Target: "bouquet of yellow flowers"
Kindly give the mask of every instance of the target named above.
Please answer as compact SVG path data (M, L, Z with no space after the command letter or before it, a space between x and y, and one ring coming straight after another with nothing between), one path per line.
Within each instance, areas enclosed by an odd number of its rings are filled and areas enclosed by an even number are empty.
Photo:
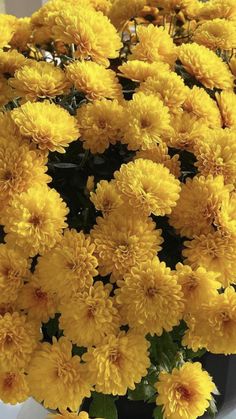
M50 0L30 17L18 19L10 15L0 15L0 221L1 227L0 262L0 399L10 404L25 401L30 395L50 410L49 419L118 418L117 407L122 400L142 400L150 405L155 419L196 419L206 412L215 415L217 389L211 377L199 361L206 351L215 354L236 354L236 98L234 87L236 76L236 0Z

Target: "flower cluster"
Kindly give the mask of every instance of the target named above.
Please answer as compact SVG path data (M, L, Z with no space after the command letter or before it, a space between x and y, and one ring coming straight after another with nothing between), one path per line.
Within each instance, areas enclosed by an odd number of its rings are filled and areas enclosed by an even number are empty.
M0 15L0 236L0 400L14 404L31 396L51 410L48 419L84 419L104 417L104 400L116 418L116 397L125 396L131 401L138 397L153 404L158 417L166 419L196 419L212 408L217 389L203 365L193 361L206 351L216 354L236 354L236 96L235 91L236 69L236 0L50 0L30 17L19 19L10 15Z

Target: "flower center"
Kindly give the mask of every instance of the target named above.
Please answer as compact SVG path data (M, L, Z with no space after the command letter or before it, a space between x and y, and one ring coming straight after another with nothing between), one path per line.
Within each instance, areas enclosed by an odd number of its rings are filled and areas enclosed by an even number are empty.
M37 299L42 300L47 300L47 293L42 291L40 288L37 288L35 291L35 295Z
M106 121L104 119L100 119L98 122L98 124L99 128L104 129L106 128Z
M95 306L91 305L88 307L87 315L89 319L94 318L96 310Z
M8 373L5 378L4 381L3 386L4 384L4 388L10 389L12 388L16 377L15 373Z
M153 298L158 292L158 291L155 287L151 287L147 289L146 294L148 297Z
M143 117L140 122L141 128L144 129L145 129L151 126L151 124L149 120L147 118Z
M11 171L9 170L8 170L4 173L3 178L3 180L8 181L13 179L13 175Z
M115 349L110 353L109 358L109 360L112 364L119 365L121 358L121 354L117 351L119 350Z
M11 345L13 341L12 336L11 336L7 334L5 337L5 344L7 345Z
M177 392L180 396L181 400L184 400L189 401L191 398L191 392L184 386L183 385L179 385L176 389Z
M42 224L42 220L40 216L38 215L32 215L29 220L30 223L35 227L40 227Z
M232 320L231 319L228 313L226 312L221 312L220 315L221 319L223 322L224 323L228 323Z

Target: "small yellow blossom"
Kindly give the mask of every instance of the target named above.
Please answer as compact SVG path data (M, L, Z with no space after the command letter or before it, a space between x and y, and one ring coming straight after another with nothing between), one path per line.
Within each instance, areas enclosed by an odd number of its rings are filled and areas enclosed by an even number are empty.
M0 396L1 400L5 403L9 403L12 405L23 402L30 397L28 384L27 383L26 376L23 372L19 370L20 371L10 371L0 372Z

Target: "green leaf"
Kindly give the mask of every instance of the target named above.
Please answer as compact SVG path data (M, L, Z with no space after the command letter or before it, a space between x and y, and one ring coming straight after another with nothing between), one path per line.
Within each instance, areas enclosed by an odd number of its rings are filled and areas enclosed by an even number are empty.
M155 401L156 390L155 385L158 379L158 372L156 367L152 365L149 369L149 371L147 375L143 378L141 382L137 384L135 389L133 390L128 390L128 399L131 400L136 401L141 400L149 403L154 398Z
M116 407L115 402L116 398L112 397L113 396L105 395L100 393L94 392L92 395L92 402L90 406L89 413L89 415L93 417L97 417L107 419L118 419L118 416Z
M162 407L161 406L157 406L154 410L153 413L153 418L156 419L163 419Z
M207 349L203 348L201 349L200 349L195 352L194 351L190 349L186 349L185 351L185 355L187 359L201 358L206 352L206 350Z

